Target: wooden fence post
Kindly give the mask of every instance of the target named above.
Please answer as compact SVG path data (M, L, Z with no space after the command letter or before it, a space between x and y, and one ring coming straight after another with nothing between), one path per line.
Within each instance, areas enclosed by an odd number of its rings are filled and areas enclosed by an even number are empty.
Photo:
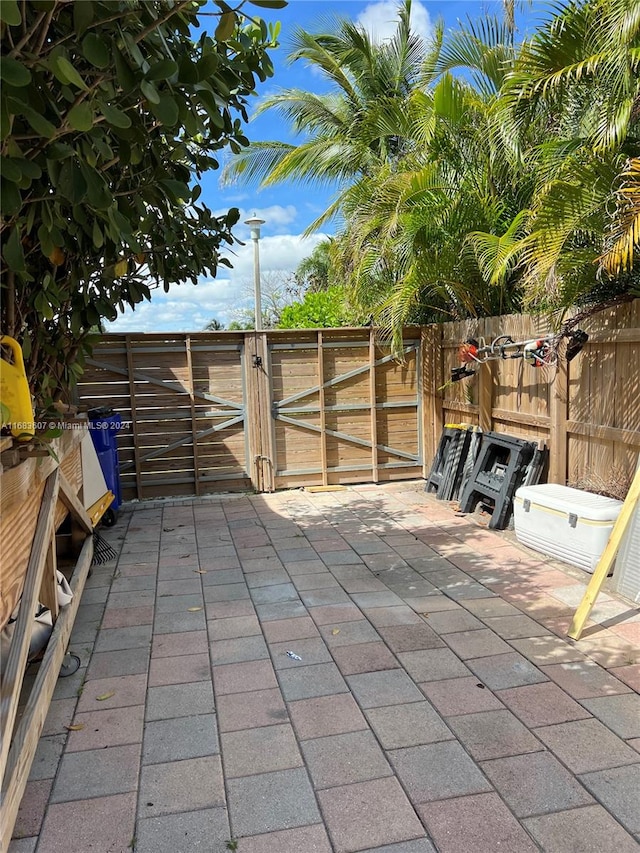
M443 393L441 389L443 384L443 355L442 344L443 326L434 324L421 328L421 355L420 376L422 443L423 477L427 478L436 451L444 423L443 416Z
M567 431L569 384L568 368L565 356L564 347L561 347L557 368L550 390L550 427L549 444L550 448L549 469L549 482L565 485L567 480Z

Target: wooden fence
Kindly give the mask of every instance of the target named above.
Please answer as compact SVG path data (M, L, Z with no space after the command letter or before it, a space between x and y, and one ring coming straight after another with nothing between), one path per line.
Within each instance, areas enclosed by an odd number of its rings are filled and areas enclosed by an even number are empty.
M426 477L444 424L465 422L512 435L545 440L551 452L549 479L555 483L630 480L640 448L640 299L631 304L592 317L582 325L591 337L581 353L569 365L562 359L559 368L536 369L521 360L505 360L481 366L474 378L447 385L450 368L458 365L458 345L470 336L491 340L506 333L518 341L547 333L544 320L521 315L406 329L403 361L396 361L376 341L372 329L107 335L96 349L79 389L83 406L109 405L122 414L125 425L118 438L125 499L194 494L253 488L262 491L276 488Z

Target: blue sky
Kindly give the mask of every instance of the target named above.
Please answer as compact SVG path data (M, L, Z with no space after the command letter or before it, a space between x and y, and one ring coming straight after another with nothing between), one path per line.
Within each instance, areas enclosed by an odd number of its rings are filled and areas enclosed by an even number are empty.
M272 279L294 270L324 235L320 234L304 239L301 234L327 206L332 196L331 190L288 183L258 191L255 186L222 186L219 171L205 175L201 200L214 210L221 212L237 206L242 213L234 234L247 245L237 247L228 256L234 267L230 272L223 267L215 280L201 280L197 286L189 284L172 287L168 294L154 290L151 303L143 303L133 311L129 310L109 326L109 331L133 332L198 331L213 317L228 325L237 309L251 306L253 259L248 230L242 221L255 211L264 221L260 243L261 272ZM259 87L255 103L282 88L297 87L313 91L323 91L324 82L317 74L300 63L287 64L289 38L296 27L318 32L329 17L350 17L380 39L393 33L397 16L397 0L366 2L359 0L291 0L286 8L278 10L261 9L247 5L247 10L266 20L281 22L280 47L271 53L276 74ZM498 1L441 0L437 2L414 0L412 8L412 25L415 31L427 39L435 22L441 18L447 28L454 28L459 20L478 17L484 13L501 14L502 3ZM247 124L246 134L250 140L276 139L283 141L293 141L286 127L273 115L265 114ZM525 2L520 24L527 27L539 18L547 5L536 0L530 5ZM205 26L214 19L204 18Z

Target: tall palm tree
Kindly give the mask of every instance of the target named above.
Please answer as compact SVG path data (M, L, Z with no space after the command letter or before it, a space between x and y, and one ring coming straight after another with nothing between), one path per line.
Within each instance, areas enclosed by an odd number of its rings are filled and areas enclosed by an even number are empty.
M422 40L410 29L411 0L405 0L399 11L398 27L393 38L379 44L363 29L347 19L336 19L328 33L312 34L298 28L293 34L291 51L288 58L291 63L301 61L311 65L332 87L327 94L317 94L298 89L286 89L263 101L257 112L277 112L303 139L297 144L270 141L253 143L234 158L225 171L225 180L259 181L263 187L285 180L338 186L337 199L309 230L316 228L340 212L342 191L361 176L374 174L381 165L397 160L407 153L406 111L401 107L416 85L424 50Z
M638 270L634 271L634 247L638 247L640 232L640 32L640 0L573 0L529 41L524 47L505 84L502 96L521 130L544 114L549 122L545 139L535 149L538 180L532 203L530 231L522 244L528 294L534 303L566 305L577 299L597 299L603 295L638 287Z

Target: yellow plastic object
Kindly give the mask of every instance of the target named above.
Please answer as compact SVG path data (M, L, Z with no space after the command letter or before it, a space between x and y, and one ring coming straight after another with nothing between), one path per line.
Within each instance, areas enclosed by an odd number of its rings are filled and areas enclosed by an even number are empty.
M22 350L18 342L9 336L3 335L0 339L0 346L5 347L11 351L12 361L8 360L3 353L0 359L0 401L3 405L2 412L2 425L9 424L12 435L20 441L28 441L35 435L35 428L33 408L24 366Z

